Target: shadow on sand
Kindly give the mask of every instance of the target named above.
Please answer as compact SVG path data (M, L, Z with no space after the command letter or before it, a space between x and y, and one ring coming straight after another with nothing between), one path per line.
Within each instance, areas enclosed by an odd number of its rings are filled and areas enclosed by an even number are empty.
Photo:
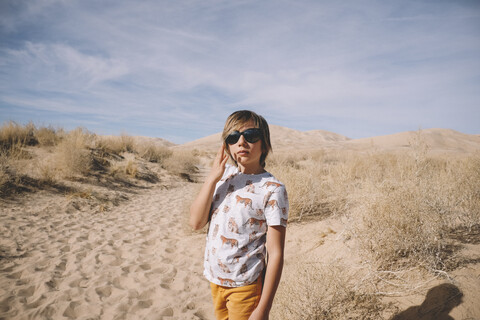
M449 315L450 311L462 303L463 294L457 286L448 283L444 283L430 289L427 293L425 299L421 305L411 307L395 315L391 320L454 320L454 318Z

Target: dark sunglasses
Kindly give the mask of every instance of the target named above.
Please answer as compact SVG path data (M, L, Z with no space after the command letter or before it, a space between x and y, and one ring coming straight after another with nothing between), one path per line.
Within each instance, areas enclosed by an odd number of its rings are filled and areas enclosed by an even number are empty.
M245 140L250 143L254 143L261 139L261 130L258 128L252 128L246 130L242 132L236 131L233 132L226 137L225 142L230 145L237 143L241 136L243 135Z

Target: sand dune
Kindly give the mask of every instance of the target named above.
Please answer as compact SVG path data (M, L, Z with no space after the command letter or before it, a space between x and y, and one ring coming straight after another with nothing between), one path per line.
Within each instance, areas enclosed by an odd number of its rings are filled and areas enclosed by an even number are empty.
M321 148L360 151L370 150L374 148L378 150L393 151L400 151L410 148L411 144L418 138L428 146L428 150L435 152L475 152L480 150L480 135L471 135L462 133L449 129L426 129L418 131L411 131L376 137L357 139L351 139L338 134L322 130L316 130L304 132L284 127L274 125L270 125L273 149L277 151L296 149L302 149L304 150ZM220 145L221 133L217 133L206 137L183 144L181 147L194 148L205 151L216 151Z
M462 133L449 129L426 129L424 130L403 132L390 135L380 136L369 138L358 139L347 141L341 144L343 147L358 150L374 148L391 151L402 151L414 144L419 139L425 143L430 151L439 152L474 152L480 150L480 137L477 135L471 135Z
M269 125L271 135L272 143L274 150L292 149L309 149L313 146L320 146L331 145L340 142L350 140L347 137L334 133L322 130L316 130L304 132L276 125ZM182 147L193 148L206 151L216 151L220 145L221 137L221 133L217 133L212 135L186 143L182 145Z

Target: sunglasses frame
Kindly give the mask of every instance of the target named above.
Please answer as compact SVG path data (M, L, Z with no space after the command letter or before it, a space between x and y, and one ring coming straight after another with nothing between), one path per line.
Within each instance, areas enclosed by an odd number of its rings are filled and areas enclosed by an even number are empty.
M240 136L243 136L245 140L249 143L254 143L260 140L261 140L261 136L262 134L260 129L258 128L249 128L242 132L240 132L236 130L231 133L225 138L225 142L229 145L232 145L237 143L240 138ZM234 142L230 141L231 139L235 139L235 141ZM253 139L249 136L253 134Z

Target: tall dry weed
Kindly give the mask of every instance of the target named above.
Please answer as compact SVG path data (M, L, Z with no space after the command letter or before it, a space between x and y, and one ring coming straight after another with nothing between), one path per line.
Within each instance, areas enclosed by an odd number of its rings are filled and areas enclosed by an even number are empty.
M269 160L267 169L286 185L290 206L289 218L293 220L300 220L306 216L317 216L325 217L334 214L343 212L348 206L348 201L350 182L344 167L338 164L338 159L329 158L325 157L323 151L312 155L306 154L299 154L296 156L289 155L285 156L280 155L276 155Z
M173 155L173 151L167 147L163 146L159 146L151 142L144 142L146 143L136 145L136 150L140 157L148 161L161 164L167 159Z
M446 257L444 253L449 243L447 235L451 229L460 226L472 226L479 223L480 211L479 189L480 191L479 160L476 156L455 157L457 156L429 157L420 158L414 155L398 156L397 165L392 167L381 183L365 180L364 185L369 194L364 197L364 209L361 213L361 219L357 227L358 239L365 250L372 256L380 268L394 269L401 268L405 265L416 265L421 264L430 269L443 269Z
M4 124L0 129L0 148L5 149L11 148L12 146L20 144L23 145L32 145L36 144L35 133L34 135L36 129L32 122L24 126L11 121Z
M373 293L365 290L361 286L357 286L355 275L348 267L341 265L327 265L316 261L314 262L301 262L285 266L285 271L280 284L271 313L272 319L287 320L318 320L323 319L327 320L368 319L383 319L385 311L390 307L382 304L379 297Z
M352 234L359 242L367 258L372 261L381 269L400 269L406 266L420 264L430 269L444 269L447 249L450 244L447 234L456 228L472 228L479 225L480 217L480 154L457 155L447 154L433 156L428 154L429 147L423 142L421 135L417 134L411 144L410 151L402 154L375 152L368 153L331 151L320 153L314 161L313 156L299 153L287 156L277 155L270 160L268 170L286 184L290 203L290 219L295 220L310 216L324 217L333 214L350 214L355 226Z
M134 153L136 145L135 144L134 138L123 133L119 136L97 136L95 142L96 140L96 147L107 152L119 155L122 153L127 152Z
M90 149L94 146L94 135L86 130L78 127L77 129L70 131L62 140L55 149L55 155L56 167L58 171L63 173L64 176L71 176L88 174L92 164L92 157Z
M35 130L34 134L40 146L54 146L60 141L63 134L63 133L58 134L57 131L53 127L49 126L50 127L41 127Z
M195 181L194 175L198 172L199 159L195 156L193 151L189 150L174 150L171 155L171 156L164 160L163 167L172 174L177 175L189 181Z

